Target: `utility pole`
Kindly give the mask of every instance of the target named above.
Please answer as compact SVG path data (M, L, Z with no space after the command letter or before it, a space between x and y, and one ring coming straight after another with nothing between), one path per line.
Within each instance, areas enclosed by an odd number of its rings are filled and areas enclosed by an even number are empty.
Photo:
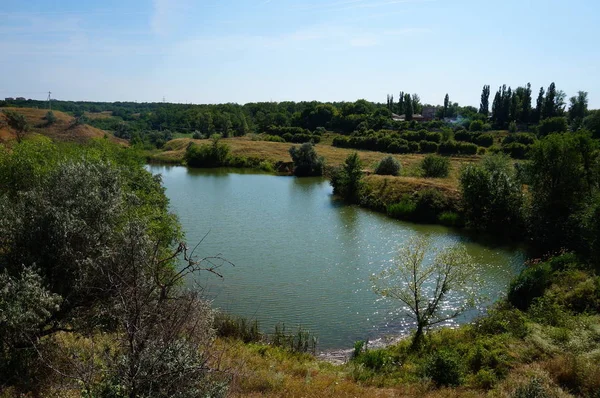
M51 110L51 93L49 90L48 95L48 105L50 112Z

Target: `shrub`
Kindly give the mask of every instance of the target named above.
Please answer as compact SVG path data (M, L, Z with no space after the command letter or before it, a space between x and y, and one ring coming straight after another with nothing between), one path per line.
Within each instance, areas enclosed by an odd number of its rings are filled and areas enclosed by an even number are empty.
M432 380L437 386L457 386L462 384L463 373L461 367L461 361L459 357L455 352L447 350L439 350L430 355L427 359L425 364L424 375Z
M47 125L51 125L55 123L57 120L57 119L54 113L50 110L46 113L45 119L47 123Z
M494 141L494 137L493 135L488 133L489 134L482 134L478 136L475 140L475 144L476 144L482 147L489 147L493 145Z
M392 364L398 360L387 351L388 350L382 349L378 349L376 350L369 350L365 351L356 357L355 362L375 371L380 371L387 366Z
M447 198L438 190L427 188L429 189L424 189L418 192L416 196L416 207L414 213L414 217L419 221L432 223L437 221L439 215L448 207Z
M512 281L510 285L507 300L517 308L523 310L527 310L530 306L535 298L541 297L544 293L546 289L550 284L552 276L552 270L549 263L534 264L523 270L519 276Z
M188 166L201 168L222 166L226 164L229 157L230 149L228 145L220 142L220 136L216 135L212 137L212 144L199 145L192 143L187 147L185 155L185 160Z
M536 139L534 135L529 133L519 133L515 134L512 134L507 136L503 139L502 144L503 146L515 142L520 143L526 145L530 145L534 143Z
M438 152L440 154L446 155L450 155L458 153L458 144L456 141L452 140L448 140L448 141L443 142L439 145Z
M375 173L379 175L391 175L395 176L399 175L401 166L400 162L391 156L387 156L380 161L375 169Z
M439 143L442 141L442 134L438 132L428 132L425 136L423 140L432 142Z
M299 148L294 146L290 148L289 152L294 164L294 175L301 177L304 176L319 176L323 174L324 160L323 158L318 156L312 143L304 143Z
M462 222L461 218L459 214L454 212L446 211L447 212L443 212L438 216L438 220L440 224L451 227L458 227L462 226Z
M517 131L517 125L515 121L512 121L509 123L508 130L511 133L516 133Z
M502 145L502 151L506 154L513 158L518 159L523 159L527 158L530 147L529 145L525 145L517 142L514 142L507 145Z
M469 126L469 131L474 132L478 132L483 130L484 123L480 120L475 120L471 122Z
M257 320L249 321L241 317L234 317L230 315L222 313L217 313L213 321L217 336L227 338L232 338L241 340L245 343L256 342L260 342L262 339L262 335L259 331Z
M387 151L391 153L407 153L409 152L409 148L407 142L404 140L394 140L396 141L392 141L388 147Z
M195 139L202 139L203 137L201 133L197 131L196 131L192 134L192 138Z
M412 153L416 153L420 152L420 147L418 142L414 142L410 141L408 143L409 152Z
M555 117L542 120L538 127L538 135L542 137L546 136L552 133L563 133L568 131L568 125L566 117Z
M402 197L400 202L394 204L388 205L387 210L387 214L392 217L398 219L409 220L413 219L414 215L417 205L415 201L411 199L409 195L406 194Z
M462 155L474 155L477 153L477 149L478 149L477 145L469 142L459 142L458 145L458 153Z
M454 137L456 141L461 141L472 142L473 140L478 134L474 134L467 131L463 129L462 129L455 132Z
M421 163L421 168L423 172L424 177L431 178L444 178L448 176L450 167L450 163L449 159L436 155L427 155Z
M438 150L439 145L435 142L429 141L420 141L419 145L422 153L436 153Z

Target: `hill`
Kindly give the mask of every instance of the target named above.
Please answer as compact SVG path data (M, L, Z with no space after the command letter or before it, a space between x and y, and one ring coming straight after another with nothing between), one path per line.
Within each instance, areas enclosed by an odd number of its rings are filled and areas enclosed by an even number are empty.
M112 141L121 144L126 145L127 141L115 137L110 133L100 129L84 124L75 124L75 118L63 112L57 111L53 111L57 121L49 126L45 118L48 111L44 109L24 108L0 108L0 110L10 110L23 115L26 119L30 127L28 134L39 134L50 138L57 141L68 142L84 142L94 138L102 138L106 136ZM11 141L16 139L15 133L5 123L4 118L0 118L0 143Z

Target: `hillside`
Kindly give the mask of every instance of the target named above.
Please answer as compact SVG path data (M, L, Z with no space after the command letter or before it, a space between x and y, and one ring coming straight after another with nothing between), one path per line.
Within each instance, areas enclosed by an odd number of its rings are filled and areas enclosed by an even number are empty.
M115 137L110 133L86 124L74 125L75 118L63 112L57 111L52 111L56 117L56 122L49 126L45 118L47 111L46 109L23 108L0 108L0 110L7 109L24 115L30 127L28 134L39 134L60 142L84 142L94 138L102 138L107 135L111 141L127 145L127 141ZM16 137L13 131L5 123L4 118L0 118L0 143L14 140Z

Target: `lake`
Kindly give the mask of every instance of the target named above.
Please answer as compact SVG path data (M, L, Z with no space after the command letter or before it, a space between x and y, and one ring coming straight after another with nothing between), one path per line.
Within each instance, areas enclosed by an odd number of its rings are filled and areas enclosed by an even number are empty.
M319 350L351 347L355 341L407 333L410 329L399 309L399 304L382 300L372 292L369 277L391 263L403 242L418 234L430 234L434 247L441 248L460 242L464 244L477 263L485 285L484 292L491 302L503 295L509 282L520 271L525 256L523 251L515 247L496 246L476 242L455 230L441 226L414 224L391 219L384 215L354 206L345 205L333 197L331 187L325 179L285 177L262 174L248 170L212 169L190 169L183 167L150 165L146 168L154 174L161 174L172 211L179 216L189 246L193 247L205 236L195 253L201 257L220 254L236 265L220 267L223 279L205 272L187 283L202 288L215 307L230 313L258 320L262 332L273 332L275 324L283 324L292 329L300 325L319 336ZM472 311L455 322L465 322L475 316L477 311Z

